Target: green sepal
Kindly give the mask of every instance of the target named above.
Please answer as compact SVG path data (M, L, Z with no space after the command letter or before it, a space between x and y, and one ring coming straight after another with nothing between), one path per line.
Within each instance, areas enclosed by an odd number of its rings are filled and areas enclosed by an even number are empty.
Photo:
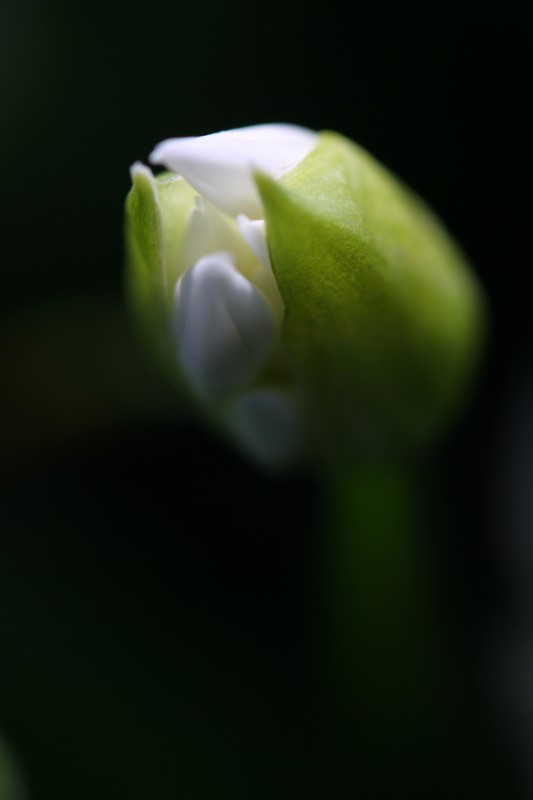
M279 182L259 173L256 178L265 211L268 241L273 269L285 306L284 339L290 369L306 411L309 429L321 454L326 450L334 459L357 450L410 449L428 445L442 429L462 397L482 336L484 312L480 291L464 255L424 203L361 148L337 134L323 133L315 150Z
M127 265L126 276L128 296L136 321L140 323L147 342L159 354L164 345L165 333L162 324L166 319L167 291L164 263L164 235L161 211L154 179L146 168L142 167L132 173L132 187L126 199L125 218L125 232Z
M171 174L163 173L155 178L147 168L141 166L132 173L132 187L126 199L125 214L126 272L126 289L135 324L140 328L145 346L149 354L166 374L168 379L185 395L189 396L189 390L176 365L172 336L172 289L177 278L173 270L181 243L188 212L192 206L195 194L192 188L182 180Z

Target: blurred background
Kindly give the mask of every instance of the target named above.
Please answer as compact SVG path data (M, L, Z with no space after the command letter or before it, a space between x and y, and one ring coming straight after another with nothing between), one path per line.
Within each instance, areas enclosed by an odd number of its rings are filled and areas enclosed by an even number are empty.
M533 333L531 325L531 130L528 126L531 26L520 0L495 7L464 3L410 4L354 3L351 18L338 0L318 8L302 3L169 3L4 0L0 6L2 213L0 526L0 729L13 755L0 760L0 797L65 800L97 798L182 798L388 797L531 797L533 732ZM418 191L438 212L469 255L488 296L491 331L484 364L465 413L407 492L436 573L437 600L459 699L442 738L438 712L421 714L425 695L388 718L376 713L365 675L356 676L361 652L349 643L351 601L330 587L343 586L324 531L324 493L309 475L267 476L202 429L172 414L172 400L143 359L123 303L123 202L129 187L128 167L166 137L199 134L270 120L338 131L358 141ZM409 514L391 491L386 497L393 519ZM362 500L386 490L368 480ZM344 640L340 669L333 639ZM393 670L390 651L382 660Z

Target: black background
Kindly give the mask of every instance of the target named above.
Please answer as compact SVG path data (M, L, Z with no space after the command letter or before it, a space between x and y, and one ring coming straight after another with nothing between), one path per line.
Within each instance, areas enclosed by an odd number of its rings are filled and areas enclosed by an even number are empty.
M431 480L447 523L466 656L482 695L491 669L482 653L485 634L497 621L507 635L516 622L518 601L505 543L513 534L508 495L533 460L508 461L508 430L532 373L531 284L530 57L531 31L525 5L355 3L350 10L336 2L326 4L280 3L80 3L23 1L0 8L2 127L2 240L3 396L0 407L6 431L2 467L0 723L24 765L36 798L77 798L357 796L357 784L327 729L328 702L308 658L320 499L316 484L307 476L267 477L196 426L149 416L56 435L67 412L62 406L84 366L55 378L36 369L39 341L48 334L52 309L103 296L107 309L122 306L123 258L122 221L131 165L165 137L196 134L267 121L284 121L341 132L361 143L431 203L467 252L486 291L490 313L490 338L482 371L468 409L433 459ZM497 746L504 753L520 748L491 708Z

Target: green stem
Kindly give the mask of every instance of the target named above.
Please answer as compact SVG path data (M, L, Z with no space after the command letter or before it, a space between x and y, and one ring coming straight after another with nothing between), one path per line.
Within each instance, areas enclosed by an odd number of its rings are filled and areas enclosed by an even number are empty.
M397 796L442 798L499 797L502 784L501 758L483 733L484 715L472 700L464 657L457 646L450 579L443 553L439 553L427 489L414 468L397 463L364 463L339 475L329 485L327 496L327 583L333 634L334 669L351 745L372 793L362 797L381 797L392 791ZM447 595L446 603L438 600Z

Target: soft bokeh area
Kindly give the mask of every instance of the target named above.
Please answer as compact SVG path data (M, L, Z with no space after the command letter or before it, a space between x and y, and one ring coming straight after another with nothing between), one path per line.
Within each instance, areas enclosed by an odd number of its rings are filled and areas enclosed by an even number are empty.
M530 587L533 546L533 334L531 326L531 132L526 123L530 27L519 0L493 11L453 2L434 6L357 3L349 20L343 5L214 3L68 3L62 0L8 0L0 6L2 216L0 526L0 800L335 798L527 798L533 791L530 749L533 738L533 600ZM438 212L469 255L487 294L491 329L485 360L469 402L435 453L421 464L360 465L349 479L325 485L309 474L266 475L182 413L140 346L123 300L123 203L130 184L128 169L163 139L270 121L284 121L343 133L362 144L421 194Z

